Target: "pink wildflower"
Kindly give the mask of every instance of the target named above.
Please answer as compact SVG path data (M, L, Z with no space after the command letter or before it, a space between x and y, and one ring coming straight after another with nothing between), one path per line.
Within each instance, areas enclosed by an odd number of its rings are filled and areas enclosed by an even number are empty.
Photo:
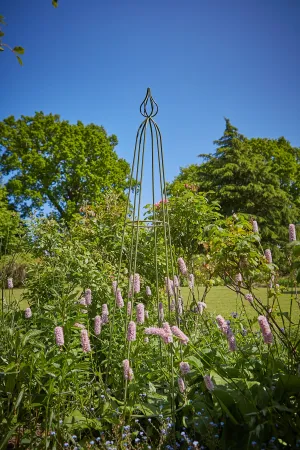
M264 253L268 264L272 264L272 254L270 249L266 249Z
M295 226L294 224L290 224L289 227L289 240L290 242L295 241L296 241L296 231Z
M102 326L102 320L100 316L98 315L97 315L94 320L94 329L95 335L100 335Z
M79 304L87 306L86 305L86 299L87 298L83 297L79 300Z
M258 233L259 232L258 225L256 220L253 220L252 224L253 230L254 233Z
M160 301L159 306L159 320L162 321L164 320L164 314L163 305Z
M29 307L25 309L25 318L28 319L32 317L32 312L30 307Z
M122 297L121 290L118 288L117 287L116 294L116 303L119 308L123 308L124 306L124 302Z
M235 283L238 284L242 283L242 277L241 273L237 273L239 274L236 274L235 279Z
M187 275L187 268L185 263L183 259L183 258L179 257L177 261L178 261L178 263L179 269L182 275L185 276Z
M155 327L148 327L150 328L145 328L144 332L148 335L155 335L161 337L166 344L169 343L170 336L169 336L163 328Z
M206 303L205 302L201 302L201 301L197 303L196 312L199 312L202 316L203 310L203 309L207 307Z
M112 281L112 285L113 293L116 294L117 286L117 281Z
M130 369L130 364L128 359L124 359L126 360L123 360L123 367L124 379L130 381L133 379L133 372L131 368Z
M64 344L64 337L63 328L59 326L55 327L55 332L56 344L59 346L63 346Z
M261 314L258 318L258 322L261 329L262 335L263 335L264 341L267 344L272 344L273 342L273 336L268 322L266 317L262 315Z
M231 329L229 328L227 333L227 337L229 349L231 351L236 351L236 342L235 337Z
M209 375L206 375L202 378L204 378L204 382L206 386L206 388L210 391L214 390L214 385Z
M176 326L172 326L171 328L173 335L174 335L179 339L181 340L184 345L185 345L189 342L189 338Z
M218 325L223 334L227 334L229 326L228 325L225 319L220 315L219 314L216 318Z
M8 278L7 281L7 285L8 289L13 289L14 285L13 287L13 278Z
M136 325L134 321L130 321L128 326L127 339L129 341L135 341L136 339Z
M165 337L163 337L164 342L167 343L171 343L173 342L172 331L168 322L164 322L162 326L163 326L163 330L165 331Z
M85 292L84 297L85 295L86 304L87 306L91 305L92 301L91 289L86 289Z
M171 303L170 304L170 311L173 312L175 311L176 307L175 299L172 299Z
M248 293L249 294L245 294L245 299L251 303L253 303L253 298L252 294Z
M174 282L174 287L178 288L179 286L179 281L177 276L175 275L174 274L173 284Z
M86 327L82 324L78 323L74 323L74 325L73 326L77 328L83 329Z
M109 320L109 313L107 304L103 304L102 307L102 314L101 318L102 320L102 324L107 324Z
M146 288L146 294L147 296L151 296L152 295L151 290L151 289L148 285Z
M83 352L85 352L86 353L91 351L90 343L87 330L86 329L82 329L81 332L81 344Z
M140 291L140 276L137 272L135 275L134 273L134 291L135 293L139 293Z
M190 367L188 363L186 362L180 362L180 371L182 375L188 375L186 374L190 373Z
M143 324L145 320L145 312L144 305L143 303L139 303L136 307L136 311L137 321L138 324Z
M177 304L178 314L181 315L182 315L183 311L182 299L180 296L178 299L178 306Z
M165 277L165 281L166 291L169 296L173 296L174 294L173 286L172 284L172 280L171 280L167 277Z
M180 376L178 379L178 383L179 391L182 393L186 392L185 391L185 385L184 381Z
M190 289L193 290L194 286L194 276L193 274L189 274L188 280L188 284Z

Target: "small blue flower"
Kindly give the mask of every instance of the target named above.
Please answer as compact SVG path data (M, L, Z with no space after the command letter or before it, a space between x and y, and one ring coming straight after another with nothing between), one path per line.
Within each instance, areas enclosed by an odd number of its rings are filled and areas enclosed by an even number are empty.
M147 437L145 436L143 436L142 439L147 440Z
M74 435L71 437L75 440L78 438L76 437L78 436Z
M102 439L99 437L97 437L96 440L98 442Z
M215 425L214 422L210 422L209 425L214 426Z
M94 445L95 443L92 439L90 442L90 445Z
M92 410L90 411L94 411L95 408L93 407L89 408Z
M215 438L219 438L219 435L217 434L216 433Z
M137 419L135 419L135 423L138 423L140 421Z
M256 446L257 444L257 442L256 441L252 441L251 444L252 446Z
M136 438L135 441L137 443L141 440L138 438Z
M161 432L163 435L166 435L166 430L164 429L162 429Z
M198 441L194 441L193 444L195 446L197 446L198 445Z
M69 444L68 443L64 443L64 447L69 447Z
M56 434L56 432L55 431L51 431L50 434L51 436L55 436Z
M184 431L180 433L182 434L180 435L185 436L185 432Z
M220 422L220 425L223 426L224 426L224 422Z
M151 422L151 418L148 418L148 421Z
M64 421L60 419L59 422L59 424L62 424L63 422Z
M199 417L201 414L201 412L200 411L196 413Z

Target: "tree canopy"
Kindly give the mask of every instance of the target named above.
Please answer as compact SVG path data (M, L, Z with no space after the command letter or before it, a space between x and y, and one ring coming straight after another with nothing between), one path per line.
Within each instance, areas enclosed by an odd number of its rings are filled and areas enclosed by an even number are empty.
M5 184L9 197L24 217L33 210L41 210L47 203L58 217L68 221L74 213L78 212L83 204L92 204L101 199L105 192L113 190L120 194L127 188L130 168L128 164L124 159L118 158L115 148L117 144L117 139L115 135L108 136L104 128L94 124L85 125L79 121L74 125L65 120L61 120L59 115L49 115L39 112L32 117L23 115L19 120L11 116L0 122L0 171L8 177Z
M225 119L226 125L223 136L214 142L217 147L215 153L198 155L204 160L201 164L182 169L178 180L196 183L199 190L207 193L208 197L218 201L223 214L228 215L237 212L249 214L249 218L256 218L260 225L263 242L275 246L279 246L286 241L287 224L299 221L299 204L300 174L299 165L300 149L293 147L283 136L278 139L256 138L247 138L238 132L238 129L231 124L229 119Z

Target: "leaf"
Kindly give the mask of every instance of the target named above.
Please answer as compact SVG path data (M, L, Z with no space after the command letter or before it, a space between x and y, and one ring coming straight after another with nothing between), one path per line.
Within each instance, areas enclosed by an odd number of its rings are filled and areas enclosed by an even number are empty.
M23 62L21 58L18 56L17 55L17 59L20 65L23 66Z
M25 51L23 47L17 46L13 48L13 52L20 54L24 54Z
M58 0L52 0L52 4L56 9L58 6Z
M0 37L4 36L5 33L4 32L0 30Z

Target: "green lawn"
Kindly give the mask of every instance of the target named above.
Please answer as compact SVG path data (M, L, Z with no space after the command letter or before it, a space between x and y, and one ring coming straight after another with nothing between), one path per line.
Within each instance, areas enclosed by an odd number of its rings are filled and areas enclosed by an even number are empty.
M23 300L22 299L22 295L24 291L24 289L20 288L16 288L11 290L5 289L4 292L4 303L7 304L11 301L15 301L19 303L20 301L20 305L22 309L24 309L28 306L27 301ZM0 292L0 299L2 298L2 294Z
M242 309L242 301L245 306L248 316L256 316L257 314L247 300L242 300L231 290L223 286L212 287L208 294L205 301L207 305L207 311L217 315L220 314L227 318L230 316L230 313L235 312L241 313ZM282 293L279 297L280 308L283 313L290 313L290 308L291 294L287 293ZM257 296L266 306L267 302L267 288L259 288L255 291ZM298 324L299 318L299 308L296 301L292 300L293 307L292 308L292 321ZM183 299L185 303L189 302L188 298L189 296L189 289L185 286L182 290ZM277 301L273 306L273 313L281 312L280 311ZM200 287L199 292L200 300L204 291L204 287ZM270 303L272 303L273 299L270 299Z

